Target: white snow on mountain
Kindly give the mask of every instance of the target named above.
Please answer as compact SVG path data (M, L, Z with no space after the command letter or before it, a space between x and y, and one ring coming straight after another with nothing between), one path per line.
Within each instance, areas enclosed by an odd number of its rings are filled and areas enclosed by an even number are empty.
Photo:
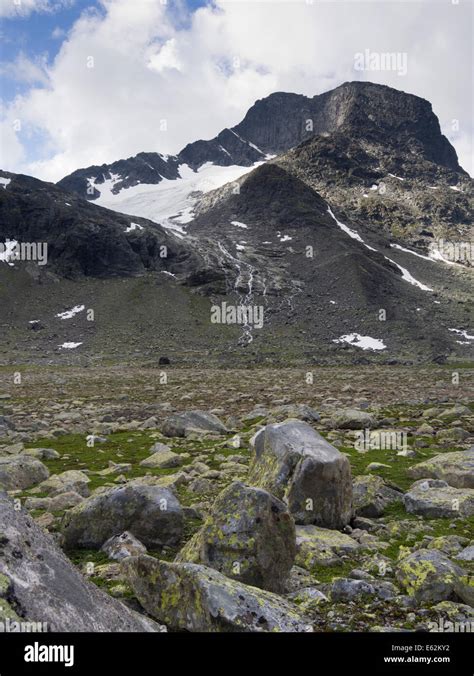
M2 185L5 190L11 181L11 179L9 178L0 177L0 185Z
M179 167L180 178L172 180L164 178L159 184L141 184L119 191L116 195L112 192L114 185L123 178L115 174L103 183L96 184L94 179L89 179L89 184L101 192L100 196L94 203L122 213L144 217L156 222L178 234L184 234L185 230L182 226L192 221L194 216L193 209L199 193L206 193L236 180L263 163L256 163L251 167L246 167L234 165L225 167L217 166L211 163L205 163L196 173L189 166L184 164Z
M457 329L453 328L449 328L448 331L453 332L462 337L466 340L462 340L464 341L459 340L455 341L459 344L465 345L470 344L473 340L474 342L474 335L468 334L466 330Z
M59 346L62 349L74 349L83 344L82 342L66 342Z
M126 233L139 229L139 230L143 230L143 226L139 224L131 222L129 226L125 229L125 233Z
M63 320L68 319L70 319L77 314L81 312L85 309L85 305L77 305L72 308L72 309L56 314L56 317L58 317Z
M248 225L245 224L241 222L237 221L231 221L231 224L235 226L236 227L242 228L244 229L248 229Z
M360 348L364 350L383 350L387 347L381 339L373 338L369 336L363 336L357 333L343 335L339 338L332 341L332 342L337 343L346 343Z

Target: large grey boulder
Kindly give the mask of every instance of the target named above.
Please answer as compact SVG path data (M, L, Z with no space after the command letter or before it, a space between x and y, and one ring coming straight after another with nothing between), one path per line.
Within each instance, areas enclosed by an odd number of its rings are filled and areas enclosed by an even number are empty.
M299 611L297 607L276 594L256 588L228 578L214 569L191 563L171 564L146 555L126 559L122 564L122 571L145 610L153 617L172 629L194 632L296 632L311 631L311 627Z
M229 431L219 419L218 417L213 414L197 410L173 415L167 418L164 422L161 430L164 435L168 437L186 437L192 433L227 434Z
M444 553L434 549L420 549L406 555L399 561L395 573L397 579L408 595L413 596L418 603L435 603L445 600L456 600L459 593L463 594L463 588L465 584L465 572L460 566L450 560Z
M202 527L191 539L176 558L177 562L201 563L216 569L227 576L245 583L275 592L283 592L295 557L295 525L286 505L263 489L248 487L238 482L234 482L219 495L214 503L212 511Z
M156 631L160 629L156 623L134 612L86 580L67 558L49 535L42 530L25 511L15 509L13 504L4 493L0 493L0 583L0 596L4 596L4 601L0 606L0 622L8 616L14 619L14 611L20 609L22 621L45 623L47 631L76 632L125 632ZM1 593L2 586L6 587L5 594Z
M0 457L0 490L24 490L33 486L43 481L49 476L49 472L46 466L39 460L33 457L20 455L22 456Z
M474 489L459 489L449 486L445 481L433 479L422 479L413 484L403 498L406 511L429 518L445 518L468 517L474 515Z
M429 478L444 480L450 485L457 488L474 488L474 446L468 450L440 454L433 457L412 467L408 471L409 475L416 479Z
M83 548L98 549L110 538L128 531L147 547L153 549L160 548L165 545L175 545L179 543L183 532L183 511L176 497L169 489L156 485L147 485L131 482L130 483L90 497L66 513L62 525L63 545L68 549Z
M255 457L251 465L248 479L249 483L264 489L286 502L297 524L313 524L332 529L342 528L349 523L352 513L352 493L351 472L349 460L306 423L299 421L290 421L283 423L268 425L253 438Z

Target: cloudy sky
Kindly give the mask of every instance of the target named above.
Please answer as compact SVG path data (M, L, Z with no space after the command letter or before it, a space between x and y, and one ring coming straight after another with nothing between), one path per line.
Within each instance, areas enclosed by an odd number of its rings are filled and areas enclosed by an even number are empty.
M189 0L0 0L1 38L0 168L55 181L77 168L112 161L144 151L175 153L191 140L213 137L217 132L240 121L254 101L276 91L289 91L313 96L349 80L362 79L386 84L429 99L444 131L457 150L462 165L473 175L472 131L473 107L472 52L472 1L463 0ZM361 70L356 67L356 54L370 54L396 53L406 68L387 70Z

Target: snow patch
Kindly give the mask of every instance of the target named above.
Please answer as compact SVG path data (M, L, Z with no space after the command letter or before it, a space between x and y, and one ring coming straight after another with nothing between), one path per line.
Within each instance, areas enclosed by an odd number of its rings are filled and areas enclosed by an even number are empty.
M127 233L133 231L137 229L142 230L144 229L142 225L135 223L131 222L129 226L125 229L125 233Z
M357 333L354 333L341 336L339 339L335 339L331 342L338 343L346 343L360 348L363 350L381 350L386 349L386 346L381 339L373 338L369 336L363 336Z
M82 342L66 342L59 346L61 350L62 349L74 349L83 344Z
M241 222L237 221L231 221L231 223L233 226L245 229L248 229L248 225L245 224Z
M370 250L377 251L376 249L372 247L365 243L361 236L354 230L353 230L346 225L339 221L338 220L329 206L328 207L328 212L340 228L353 239L357 240Z
M11 183L11 179L9 178L0 177L0 185L2 185L5 190L10 183Z
M72 309L56 314L56 317L58 317L63 320L72 318L72 317L81 312L85 309L85 305L77 305L72 308Z

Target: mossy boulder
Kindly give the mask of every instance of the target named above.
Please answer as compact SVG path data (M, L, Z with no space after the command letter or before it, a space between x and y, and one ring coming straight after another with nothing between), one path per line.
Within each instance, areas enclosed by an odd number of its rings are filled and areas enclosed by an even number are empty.
M144 609L153 617L173 630L195 632L298 632L311 631L311 626L295 605L275 594L226 577L216 570L202 565L187 563L168 563L146 555L126 559L122 564L122 571Z
M352 556L356 554L360 548L359 543L348 535L339 531L326 529L311 525L296 527L296 543L297 547L296 564L308 570L312 570L315 566L333 566L341 563L341 556Z
M352 514L352 489L350 464L347 458L328 442L307 423L299 421L289 421L284 423L268 425L255 435L253 442L255 453L249 472L248 483L263 488L288 504L289 509L297 524L313 524L332 529L343 528L350 521Z
M409 475L415 479L428 478L440 479L445 481L450 485L457 488L474 488L474 446L468 450L440 454L414 466L408 470Z
M89 549L99 549L110 538L128 531L147 547L154 549L160 548L165 545L176 545L181 540L184 520L182 508L177 498L168 488L131 482L129 484L101 492L87 499L66 513L62 525L63 542L66 549L84 548Z
M395 574L399 584L403 587L407 594L414 597L419 604L436 603L446 600L457 600L456 588L461 583L461 579L465 574L462 568L453 562L443 553L437 550L419 549L402 557L396 568Z
M42 482L39 488L42 493L53 496L68 492L74 492L84 497L88 497L90 493L88 485L90 481L89 477L83 472L79 470L68 470L61 473L52 475L46 480Z
M49 472L46 466L38 459L30 456L22 455L18 456L0 457L0 490L24 490L38 484L49 477Z
M375 518L381 517L388 506L398 502L402 502L403 494L400 490L386 484L382 478L376 475L361 475L356 477L353 482L353 507L355 515L364 517Z
M216 569L227 576L245 583L275 592L283 591L295 558L296 547L294 521L285 504L263 489L246 486L239 482L234 482L217 497L211 513L202 527L177 556L176 562L201 563Z

